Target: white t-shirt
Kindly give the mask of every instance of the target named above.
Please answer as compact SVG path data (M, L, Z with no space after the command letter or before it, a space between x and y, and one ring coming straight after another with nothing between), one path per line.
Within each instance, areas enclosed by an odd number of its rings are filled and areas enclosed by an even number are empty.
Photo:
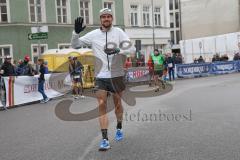
M124 64L122 54L126 54L135 52L135 48L132 44L130 48L124 50L122 49L120 50L120 54L112 55L108 56L109 60L109 64L110 68L108 68L108 62L107 55L104 51L104 50L106 43L106 32L99 29L96 29L79 38L79 35L77 34L73 31L71 43L73 48L78 48L84 45L92 46L92 49L94 54L96 58L95 69L95 77L100 78L108 78L119 77L124 75L123 62ZM124 41L126 41L130 42L130 39L122 29L116 27L112 27L107 33L107 42L110 43L115 43L117 48L120 48L120 43ZM125 46L129 44L125 43L124 42ZM110 48L112 47L107 47Z

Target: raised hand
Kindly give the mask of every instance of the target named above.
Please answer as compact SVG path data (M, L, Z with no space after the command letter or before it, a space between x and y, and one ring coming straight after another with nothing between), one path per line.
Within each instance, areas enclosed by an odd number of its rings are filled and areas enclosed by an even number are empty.
M86 27L87 26L83 26L83 20L85 20L81 17L79 17L75 19L75 32L78 34L83 31Z

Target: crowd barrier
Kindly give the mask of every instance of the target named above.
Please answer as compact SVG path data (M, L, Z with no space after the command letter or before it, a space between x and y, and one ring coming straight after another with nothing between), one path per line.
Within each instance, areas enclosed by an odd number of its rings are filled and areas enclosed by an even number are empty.
M178 78L188 78L205 76L214 75L224 74L238 72L240 71L240 61L228 61L226 62L219 62L209 63L185 64L180 64L176 65L176 73Z
M9 77L2 77L1 80L1 102L0 106L3 107L9 108L13 106L41 100L42 99L42 95L38 92L38 76L22 76L14 77L16 76L13 76ZM55 74L46 74L45 77L45 91L46 95L50 98L54 98L63 95L63 94L66 90L70 90L70 85L71 81L69 77L67 75L65 79L61 78L64 76L63 73L57 73Z
M1 83L0 92L1 94L0 107L5 107L9 108L13 106L41 100L42 98L41 94L38 91L38 76L21 76L17 77L1 77ZM206 76L213 75L223 74L236 72L240 72L240 61L229 61L227 62L206 63L192 64L180 64L176 65L175 69L175 73L178 78L185 78ZM69 75L64 75L67 73L56 73L52 74L47 74L45 77L46 80L45 85L45 91L48 97L52 98L56 97L61 96L67 91L71 91L71 80ZM129 68L126 72L126 82L130 83L141 82L145 82L149 80L149 72L148 67L135 67ZM91 76L89 76L85 81L92 81Z

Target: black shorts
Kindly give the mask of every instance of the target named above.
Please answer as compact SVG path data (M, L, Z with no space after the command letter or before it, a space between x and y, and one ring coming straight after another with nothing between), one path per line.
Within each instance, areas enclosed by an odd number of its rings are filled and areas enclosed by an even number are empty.
M82 83L82 78L73 78L73 82L76 83Z
M95 89L98 90L103 90L108 91L114 93L118 93L124 91L126 87L124 81L124 77L116 77L112 78L96 78Z
M163 73L163 70L155 70L154 73L154 75L158 75L158 76L162 77Z

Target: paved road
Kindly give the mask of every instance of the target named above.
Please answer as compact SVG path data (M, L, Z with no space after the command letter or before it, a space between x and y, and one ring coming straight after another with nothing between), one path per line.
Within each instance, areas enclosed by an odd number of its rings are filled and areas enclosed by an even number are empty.
M173 91L161 96L145 98L137 98L136 105L132 107L125 104L125 112L124 125L125 137L124 141L116 143L113 139L116 122L114 120L114 112L110 112L110 131L109 135L112 148L107 152L97 152L100 137L97 119L84 122L70 121L63 121L56 117L54 110L56 105L60 100L54 100L45 105L37 104L20 107L0 112L0 159L3 160L106 160L147 160L145 159L157 160L240 160L240 154L240 78L240 74L231 74L221 76L175 81ZM95 98L88 98L74 102L71 108L71 112L76 113L80 113L94 108L97 104Z

